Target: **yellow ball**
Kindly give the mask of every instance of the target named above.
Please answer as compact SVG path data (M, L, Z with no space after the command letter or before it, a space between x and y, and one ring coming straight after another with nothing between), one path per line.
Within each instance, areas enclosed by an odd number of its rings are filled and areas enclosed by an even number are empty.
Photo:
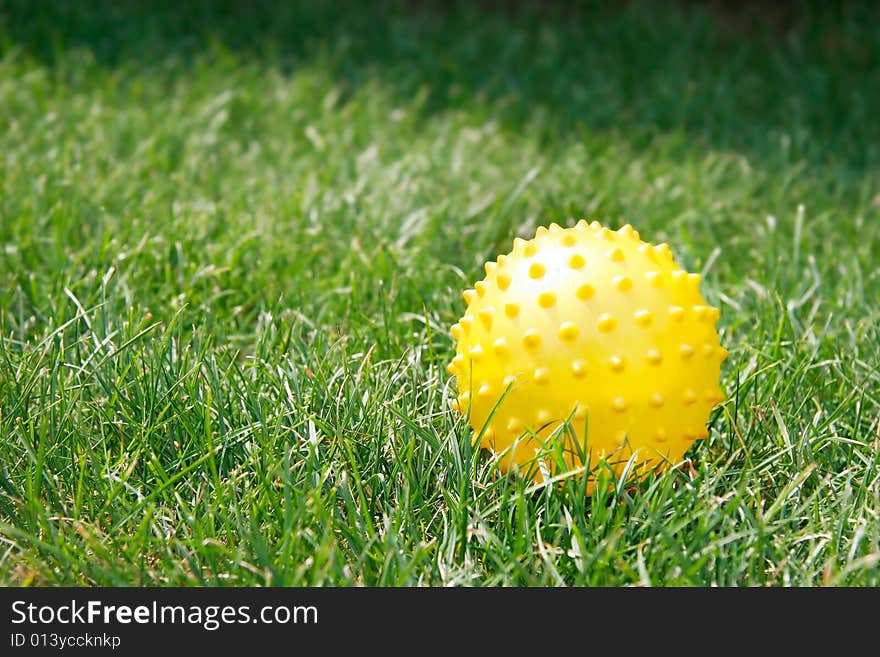
M666 244L648 245L629 224L617 231L581 220L574 228L539 227L533 240L514 239L513 252L485 265L486 277L463 294L468 310L452 328L457 352L448 370L457 377L458 395L452 406L467 415L481 446L499 455L502 470L516 470L539 481L550 475L562 475L559 465L574 473L603 461L620 476L630 462L629 474L634 477L678 462L695 440L708 436L706 425L711 409L724 398L719 387L721 362L727 357L716 328L720 310L709 306L699 291L700 276L680 269Z

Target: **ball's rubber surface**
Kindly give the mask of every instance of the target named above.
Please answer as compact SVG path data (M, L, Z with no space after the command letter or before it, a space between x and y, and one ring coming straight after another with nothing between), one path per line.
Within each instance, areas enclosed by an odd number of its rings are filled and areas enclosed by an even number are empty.
M603 459L620 475L633 454L631 475L679 461L695 440L708 436L706 425L711 409L724 398L719 387L720 365L727 356L716 329L720 310L709 306L699 291L700 275L685 272L675 262L668 246L646 244L629 224L615 232L599 224L580 221L574 228L540 227L532 240L515 239L513 252L485 265L486 277L463 293L468 310L452 328L457 352L448 370L457 377L458 395L453 406L467 415L481 446L500 456L503 470L517 469L538 480L560 472L560 465L577 472L588 454L592 465Z

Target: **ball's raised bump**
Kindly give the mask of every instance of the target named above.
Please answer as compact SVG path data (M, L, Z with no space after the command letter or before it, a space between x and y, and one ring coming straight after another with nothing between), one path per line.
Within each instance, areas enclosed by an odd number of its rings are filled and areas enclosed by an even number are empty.
M613 240L613 232L609 228L605 227L600 227L597 232L598 237L604 240Z
M552 414L548 410L544 409L540 409L536 412L535 417L536 421L539 427L549 422L552 418Z
M576 296L580 299L584 301L591 299L595 294L596 291L594 285L587 283L578 286L576 292Z
M533 350L537 349L541 343L541 335L539 330L535 328L530 328L523 335L523 344L526 349Z
M516 417L510 417L506 425L507 431L517 434L522 433L524 426L521 420Z
M566 247L574 247L577 243L577 239L575 235L571 233L566 233L561 240L561 244Z
M516 237L513 241L513 252L515 253L523 249L527 243L524 239L520 237Z
M622 372L625 368L625 359L618 355L612 355L608 360L609 368L614 372L618 373Z
M665 400L662 394L658 392L654 392L651 396L649 400L650 404L655 408L660 408L664 406Z
M708 318L713 324L718 322L720 319L720 309L716 307L709 307Z
M613 399L611 405L613 410L619 413L622 413L626 411L628 406L626 401L624 397L618 396Z
M452 365L459 371L464 371L466 363L466 357L462 354L457 354L452 360Z
M505 272L498 272L496 276L496 283L498 287L501 291L507 290L510 285L512 281L512 276Z
M674 270L670 272L670 278L674 286L675 285L680 286L684 284L686 280L687 274L684 270L678 269L680 270Z
M581 402L576 402L573 415L574 419L581 420L585 419L589 413L589 406Z
M520 311L520 305L514 302L510 302L505 305L505 315L509 318L514 318L518 316Z
M655 440L660 443L666 442L668 439L668 432L663 428L656 428L654 435Z
M655 254L662 260L671 261L673 258L669 245L665 243L660 243L654 247Z
M516 384L518 378L514 375L506 375L502 381L504 388L506 389Z
M565 342L573 342L578 336L580 332L578 326L573 322L567 321L561 323L558 332L559 339Z
M636 247L636 252L640 255L646 257L652 261L656 261L653 250L650 244L644 243Z
M458 369L454 364L450 362L446 367L446 371L450 374L454 375L458 373Z
M478 311L477 315L482 323L488 331L491 327L492 323L495 313L494 307L489 306Z
M542 385L549 383L551 374L549 368L545 367L539 367L534 370L533 374L533 378L534 382Z
M471 305L476 297L476 289L467 289L462 292L462 297L467 305Z
M625 257L623 250L618 247L615 247L606 252L606 257L610 260L614 262L620 262L624 261Z
M543 263L537 262L532 262L529 267L528 274L533 279L541 279L545 275L546 271L546 267Z
M693 346L685 343L680 345L679 350L680 355L684 359L689 359L693 356L695 351Z
M544 226L540 226L536 228L535 237L541 237L545 235L549 232L548 228Z
M498 268L498 263L491 261L487 261L484 265L484 270L487 276L491 276Z
M662 276L661 272L657 271L650 271L645 274L645 278L652 287L657 288L662 287Z
M691 405L697 402L697 397L696 392L692 389L687 389L684 393L682 398L685 405Z
M645 353L645 358L648 364L654 366L660 365L662 362L662 355L660 351L656 349L650 349Z
M557 233L563 231L562 227L558 224L554 222L552 222L549 226L549 232L553 233Z
M668 308L669 317L677 322L681 322L684 318L684 307L673 305Z
M539 294L538 299L538 303L541 307L546 309L552 307L556 304L556 295L552 292L546 291Z
M479 281L475 283L474 288L477 294L477 296L481 298L484 297L487 290L489 286L487 282L483 281Z
M609 333L615 330L618 325L617 319L612 315L608 313L604 313L599 316L597 323L598 330L603 333Z
M586 262L585 258L581 254L575 253L570 256L567 262L568 267L577 270L581 269L585 266Z
M628 276L622 275L614 277L613 282L614 286L620 291L625 292L632 290L633 286L633 280Z
M653 321L653 314L648 310L639 310L634 313L634 318L635 322L639 327L644 328L648 328L652 325Z
M493 352L500 358L507 358L510 354L510 348L507 341L504 337L498 337L492 344Z
M490 385L485 383L477 390L477 396L484 400L490 398L492 395L492 389Z
M527 242L523 248L523 253L525 257L533 257L538 251L538 245L533 242Z
M452 336L455 340L459 340L464 334L464 330L460 323L456 323L451 326L450 331Z
M468 350L468 355L473 361L477 361L481 360L484 355L484 349L480 344L471 346Z
M576 359L571 363L571 367L572 375L576 378L582 378L587 375L588 368L588 364L585 360L581 359Z
M459 324L462 328L465 334L469 334L474 322L474 315L466 314L459 319Z

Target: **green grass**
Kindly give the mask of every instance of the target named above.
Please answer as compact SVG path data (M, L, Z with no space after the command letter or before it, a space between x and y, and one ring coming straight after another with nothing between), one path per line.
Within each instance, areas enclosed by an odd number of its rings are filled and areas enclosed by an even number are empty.
M854 5L845 11L789 4L784 19L748 28L731 13L669 2L634 3L613 11L555 3L496 3L479 10L423 2L240 8L224 4L55 2L45 7L0 0L0 585L138 585L880 585L880 38L877 10ZM634 487L619 485L586 498L575 481L540 488L498 473L486 455L470 448L471 429L448 408L454 390L445 366L454 351L448 328L464 310L459 292L481 276L481 265L544 223L570 225L582 217L635 226L648 241L668 241L682 266L705 273L703 294L722 309L722 341L732 352L722 372L728 399L712 418L711 437L689 451L689 464Z

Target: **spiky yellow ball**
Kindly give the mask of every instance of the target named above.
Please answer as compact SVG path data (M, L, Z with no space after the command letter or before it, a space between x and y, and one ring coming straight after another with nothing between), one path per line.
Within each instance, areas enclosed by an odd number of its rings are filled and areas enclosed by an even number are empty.
M667 245L646 244L629 224L617 231L583 221L568 230L555 225L539 228L533 240L514 239L513 252L485 265L486 277L463 294L468 310L452 328L457 352L448 370L457 377L458 396L452 405L467 416L481 445L499 456L502 470L519 470L538 480L561 471L559 465L576 472L586 464L606 463L620 476L629 462L631 476L678 462L695 440L708 436L706 425L711 409L724 398L719 387L721 362L727 357L716 328L720 310L708 305L699 290L700 276L680 269Z

